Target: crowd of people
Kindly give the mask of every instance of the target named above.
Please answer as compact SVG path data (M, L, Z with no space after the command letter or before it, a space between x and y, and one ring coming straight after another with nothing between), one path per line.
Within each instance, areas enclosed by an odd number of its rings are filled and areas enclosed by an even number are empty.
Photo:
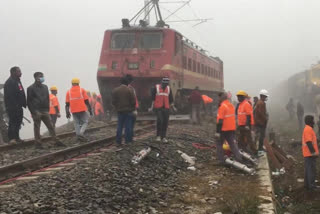
M45 80L44 74L41 72L34 72L34 83L27 88L27 92L26 94L20 79L22 74L20 67L12 67L10 70L10 76L4 85L4 97L5 109L9 119L8 126L8 137L9 143L19 143L23 142L19 134L24 116L23 115L23 108L28 108L32 116L34 127L34 135L36 147L42 148L41 136L40 131L41 123L43 122L47 128L50 135L54 140L58 146L65 146L56 135L55 127L57 119L61 117L60 106L57 96L58 88L55 86L50 87L50 95L47 85L44 84ZM77 77L71 80L72 88L66 93L65 106L67 119L73 116L75 129L78 140L83 141L87 141L84 133L87 127L89 117L87 111L92 117L94 114L97 119L102 119L104 112L103 110L101 96L94 93L92 97L89 92L79 86L80 81Z

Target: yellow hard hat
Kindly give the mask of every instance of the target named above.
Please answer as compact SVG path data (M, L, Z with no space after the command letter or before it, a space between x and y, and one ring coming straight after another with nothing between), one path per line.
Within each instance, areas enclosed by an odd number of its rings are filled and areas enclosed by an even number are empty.
M248 95L245 91L241 90L239 91L238 91L236 95L239 96L247 96Z
M71 82L73 84L79 84L80 83L80 79L78 78L73 78Z
M94 92L92 92L92 96L96 96L97 94Z
M57 91L58 90L56 86L52 86L50 89L50 91L54 91L53 90Z
M230 147L228 143L224 143L223 146L223 150L228 151L230 151Z

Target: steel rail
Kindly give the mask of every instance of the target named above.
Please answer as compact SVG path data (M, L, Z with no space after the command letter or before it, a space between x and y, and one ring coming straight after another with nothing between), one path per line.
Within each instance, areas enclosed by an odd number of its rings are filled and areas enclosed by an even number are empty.
M22 143L14 143L3 145L0 146L0 152L3 152L15 149L28 147L34 145L35 141L34 139L29 139L31 140L27 140ZM104 128L110 127L117 124L107 124L105 125L98 126L96 127L89 128L85 131L88 133ZM70 137L76 134L75 133L73 130L72 132L68 132L62 133L57 135L57 137L62 138ZM46 137L43 137L41 140L44 142L46 142L52 139L51 135Z
M34 171L38 170L57 163L65 161L65 160L73 158L77 156L91 152L100 148L112 145L114 140L116 139L116 136L109 137L93 141L87 143L57 151L26 160L16 163L2 167L0 167L0 182ZM153 123L152 125L147 125L140 128L135 131L136 135L137 134L145 133L152 130L149 129L156 127Z

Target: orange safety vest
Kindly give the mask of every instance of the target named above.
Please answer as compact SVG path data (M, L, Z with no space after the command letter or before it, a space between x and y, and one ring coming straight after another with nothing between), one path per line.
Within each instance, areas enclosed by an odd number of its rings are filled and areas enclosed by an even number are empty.
M95 115L97 116L104 113L104 111L101 103L97 101L95 105Z
M135 97L136 103L136 104L135 108L138 109L139 108L139 104L136 93L135 89L129 84L128 87L132 89Z
M312 142L313 147L317 155L318 154L319 154L318 148L316 135L312 127L308 125L306 125L303 132L302 141L302 149L303 155L304 157L308 157L312 156L308 147L306 143L310 141L311 142Z
M213 99L206 95L201 95L202 98L205 105L213 102Z
M228 101L230 100L226 100L222 102L219 107L217 117L217 124L221 118L223 120L222 131L233 131L236 129L235 110L234 106Z
M88 98L87 94L85 90L79 86L72 86L72 87L66 94L66 103L70 103L70 109L71 113L75 113L80 112L87 111L87 106L86 108L85 100L88 100Z
M168 109L170 108L169 101L170 87L168 86L167 85L164 91L159 83L158 85L157 83L156 88L156 95L154 103L154 108L160 108L164 107L164 108Z
M50 105L49 114L53 115L57 114L55 107L59 107L58 108L60 112L60 105L58 99L55 95L51 94L49 95Z
M250 115L251 117L251 125L254 125L253 114L253 109L249 102L246 100L244 100L244 101L240 103L238 109L237 113L238 123L239 126L244 126L246 125L247 117L248 116Z

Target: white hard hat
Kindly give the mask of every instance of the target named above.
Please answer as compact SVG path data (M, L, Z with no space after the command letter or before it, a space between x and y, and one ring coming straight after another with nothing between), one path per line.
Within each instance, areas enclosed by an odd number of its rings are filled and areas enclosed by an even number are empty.
M262 95L267 96L268 98L269 94L268 96L268 91L266 89L262 89L259 94Z

